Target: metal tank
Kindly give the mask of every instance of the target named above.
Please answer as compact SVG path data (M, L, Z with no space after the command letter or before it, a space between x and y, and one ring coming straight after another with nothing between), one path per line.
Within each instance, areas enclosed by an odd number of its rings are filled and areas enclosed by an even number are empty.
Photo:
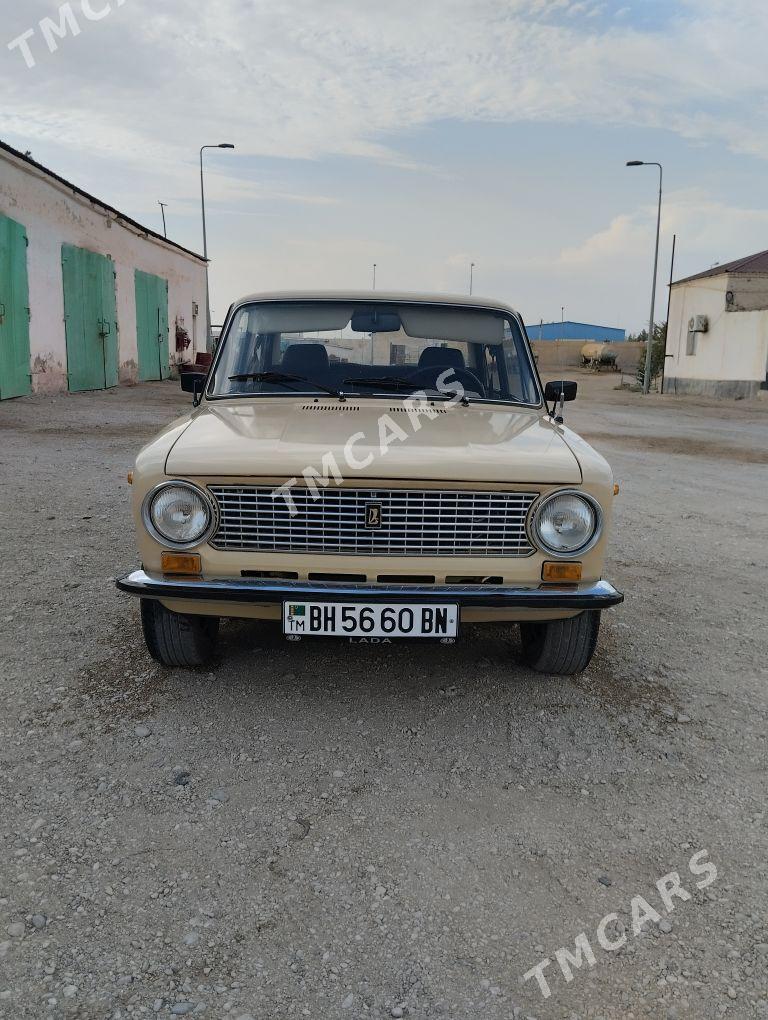
M602 343L598 342L588 342L583 345L580 350L582 365L590 367L597 371L604 367L614 371L618 371L617 359L618 353L614 345L609 342Z

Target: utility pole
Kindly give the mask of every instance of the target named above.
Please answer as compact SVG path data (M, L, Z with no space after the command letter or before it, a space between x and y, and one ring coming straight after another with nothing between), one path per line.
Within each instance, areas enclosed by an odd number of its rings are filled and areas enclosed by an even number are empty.
M666 319L664 331L664 359L662 363L662 368L660 389L663 395L664 389L665 373L667 353L668 330L671 301L671 289L673 281L674 264L675 260L676 234L673 235L668 292L668 298Z
M471 296L473 293L473 285L474 269L476 264L473 261L470 265L470 274L469 295Z
M211 145L203 145L200 149L200 177L201 201L204 257L206 268L206 351L212 351L210 301L209 272L205 204L203 153L208 148L235 149L234 143L219 143Z
M376 288L376 275L377 265L375 262L372 267L372 288L375 292Z
M655 249L651 296L650 318L646 351L643 391L645 395L649 394L651 379L652 349L654 332L654 322L656 287L660 233L660 223L662 200L663 167L659 162L649 162L637 160L627 162L626 166L642 166L649 165L658 167L659 175L658 207L657 216Z

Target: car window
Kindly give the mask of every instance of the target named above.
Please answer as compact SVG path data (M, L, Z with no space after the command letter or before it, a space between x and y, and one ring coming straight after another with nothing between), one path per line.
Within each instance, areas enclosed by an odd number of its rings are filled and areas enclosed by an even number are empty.
M470 399L539 404L539 393L525 339L516 320L497 311L456 306L414 306L380 303L264 303L247 304L236 311L222 339L207 396L265 396L295 392L309 395L335 390L365 398L385 393L396 400L422 390L431 396L444 397L446 384L462 390Z

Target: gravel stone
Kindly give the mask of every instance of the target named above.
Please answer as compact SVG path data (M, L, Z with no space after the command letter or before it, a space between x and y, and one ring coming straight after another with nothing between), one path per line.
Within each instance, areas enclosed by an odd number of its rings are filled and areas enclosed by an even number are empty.
M150 736L152 731L148 726L143 724L139 724L134 727L134 733L137 737L142 739Z
M38 930L42 930L46 927L47 919L44 915L40 914L36 914L32 916L32 924L34 928Z
M6 927L7 934L12 938L21 938L25 933L25 926L23 922L13 922Z

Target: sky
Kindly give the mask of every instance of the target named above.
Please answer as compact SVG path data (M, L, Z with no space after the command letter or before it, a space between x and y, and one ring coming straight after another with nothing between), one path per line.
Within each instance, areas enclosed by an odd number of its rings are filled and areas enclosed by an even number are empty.
M274 289L370 287L375 262L379 288L466 293L473 261L476 294L507 300L532 324L561 318L639 329L648 323L658 185L656 167L625 168L629 158L663 163L664 187L657 319L664 319L673 233L677 235L676 278L768 247L768 60L768 5L758 0L366 0L71 0L68 9L56 0L0 0L0 138L137 220L161 230L160 200L167 203L168 237L189 248L202 251L198 152L201 144L232 142L235 151L205 151L212 318L220 322L230 302L249 292Z

